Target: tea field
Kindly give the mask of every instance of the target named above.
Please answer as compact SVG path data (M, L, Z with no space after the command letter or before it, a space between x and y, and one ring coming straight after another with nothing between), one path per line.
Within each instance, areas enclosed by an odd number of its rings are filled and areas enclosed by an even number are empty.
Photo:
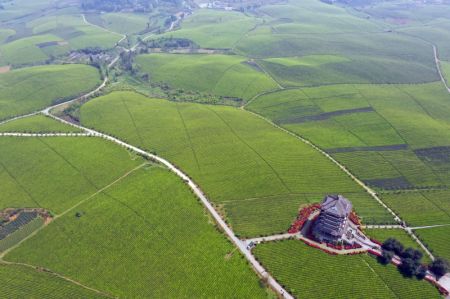
M36 115L11 121L0 125L0 132L13 132L36 133L54 133L56 132L61 133L79 133L83 132L80 129L67 125L61 123L49 117L40 114Z
M421 226L447 224L450 223L450 203L448 199L450 194L449 190L431 190L429 191L422 191L398 193L387 193L382 195L384 201L395 211L400 214L403 219L411 226Z
M151 54L138 56L136 60L142 71L149 74L151 81L168 83L172 87L178 89L183 89L189 91L198 91L222 96L239 98L244 100L248 100L252 97L264 91L277 88L277 84L252 62L243 57L235 55L220 55L198 54L193 55L185 54L157 54Z
M335 255L330 255L314 248L309 247L299 240L287 240L257 245L253 251L257 257L268 270L272 274L279 279L280 283L286 287L294 296L308 298L320 296L322 298L364 298L368 296L372 298L441 298L436 288L427 282L404 278L393 265L384 266L379 264L375 258L367 255L355 255L351 256Z
M229 12L217 10L199 9L185 19L182 24L181 29L164 34L167 37L186 38L193 41L202 47L207 48L231 48L249 31L262 21L250 15L237 12Z
M442 227L438 227L423 229L419 229L415 230L415 234L422 240L427 247L431 249L432 253L436 256L444 258L448 260L450 259L449 241L450 231L450 226L444 226Z
M237 233L247 236L276 233L287 229L300 204L310 201L319 202L326 193L342 193L351 198L357 211L369 222L389 222L393 220L383 208L362 189L326 158L308 145L272 126L260 118L240 109L230 107L183 103L174 103L166 100L154 99L130 92L115 92L89 102L81 107L81 120L83 124L119 137L128 142L164 157L185 171L198 183L213 202L224 206L228 219ZM279 213L271 213L286 200L286 209L279 209ZM249 208L248 201L253 201L253 208ZM258 224L271 223L265 227Z
M222 297L262 298L266 296L265 288L259 285L258 279L239 253L234 251L233 246L216 228L212 221L205 213L201 204L180 179L167 170L159 166L151 166L138 170L113 186L80 205L74 210L49 224L47 228L5 256L5 260L29 263L45 267L68 276L86 285L123 298L150 297L194 297L199 298Z
M2 263L0 265L0 293L7 298L52 298L108 298L108 296L99 294L93 291L84 288L45 272L23 266L13 265L6 265Z
M0 84L2 91L0 95L0 120L19 115L30 113L48 106L55 103L70 99L93 89L100 84L100 75L97 69L91 66L74 64L72 65L61 65L39 66L14 70L0 75Z
M11 207L41 207L52 211L57 214L61 213L98 191L142 163L142 160L111 143L96 138L86 137L57 137L37 138L15 137L0 137L0 187L2 191L0 195L0 209Z
M450 111L450 97L440 83L432 83L417 85L340 85L288 90L270 93L253 100L246 108L263 115L290 130L310 140L327 151L369 185L378 189L395 189L428 188L447 186L449 181L450 166L448 162L449 131L450 123L447 116Z

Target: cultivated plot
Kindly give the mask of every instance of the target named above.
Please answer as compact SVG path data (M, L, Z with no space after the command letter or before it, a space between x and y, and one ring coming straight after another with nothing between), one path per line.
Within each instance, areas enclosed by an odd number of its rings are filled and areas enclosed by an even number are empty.
M310 140L330 153L370 186L380 189L440 188L448 184L450 169L448 161L449 154L450 126L448 116L450 112L449 95L439 82L419 85L340 85L288 90L263 95L250 103L247 108L263 115L290 130Z
M230 12L206 9L201 9L196 11L182 22L181 29L167 33L163 36L170 37L186 38L193 41L202 47L207 48L231 48L249 31L262 21L251 16L238 12Z
M0 132L8 132L31 133L81 133L83 130L64 124L44 115L39 114L37 115L31 116L24 118L22 118L2 124L0 126Z
M82 94L93 89L101 83L99 71L95 68L90 66L73 64L74 65L62 65L40 66L20 69L11 71L0 75L0 85L2 92L0 95L0 120L19 115L30 113L48 106L57 102L62 102Z
M136 60L142 71L148 73L152 82L165 82L175 89L179 88L191 91L198 91L226 97L248 100L254 96L266 90L274 89L277 87L276 83L252 62L243 57L235 55L183 54L150 54L138 56Z
M335 165L310 146L272 126L264 120L247 112L236 108L183 103L173 103L165 100L151 99L131 92L115 92L87 103L81 109L81 119L82 123L117 136L137 146L153 151L177 165L192 177L215 204L224 207L228 219L237 233L248 236L285 231L289 226L300 204L311 201L318 202L328 193L339 193L351 198L359 214L370 222L389 222L393 220L383 208ZM287 208L276 213L270 212L282 204ZM242 204L242 210L247 210L248 214L235 212L241 209ZM254 209L249 209L249 204L253 205Z
M84 284L112 295L125 298L147 297L194 297L198 298L223 297L264 298L265 289L259 285L257 277L239 253L234 251L230 242L219 232L206 215L201 205L183 182L169 171L159 166L149 166L136 171L50 224L36 236L28 240L5 257L7 261L23 262L47 268L70 277Z
M427 282L414 279L405 279L393 265L381 266L375 258L364 254L350 256L340 255L329 255L315 248L311 248L298 240L286 240L288 241L273 242L259 245L254 249L254 253L262 263L292 294L299 297L344 298L364 298L368 296L374 298L441 298L436 288Z

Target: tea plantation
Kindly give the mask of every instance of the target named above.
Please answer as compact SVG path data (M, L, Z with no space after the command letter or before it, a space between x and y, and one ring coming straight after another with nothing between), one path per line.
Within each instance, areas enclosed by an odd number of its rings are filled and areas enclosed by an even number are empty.
M404 278L393 265L384 266L379 264L375 258L365 255L342 256L344 255L329 255L319 250L309 247L298 240L288 240L258 245L254 250L256 256L280 282L285 287L296 296L306 298L319 296L323 298L378 298L441 298L436 288L427 282Z
M260 69L256 67L250 62L243 57L232 55L218 55L198 54L194 55L174 54L155 54L137 56L137 62L140 66L142 71L148 73L153 82L163 82L168 83L171 87L184 89L190 91L199 91L222 96L239 98L244 100L248 100L254 96L266 90L276 89L276 83Z
M96 99L82 106L81 111L81 119L82 123L117 136L135 145L153 152L171 161L185 171L201 186L203 190L215 204L223 206L230 222L238 233L247 236L276 233L284 231L288 228L300 204L307 202L319 202L324 194L338 192L346 195L351 198L357 211L369 222L389 222L393 220L383 208L331 162L310 146L272 126L260 118L245 111L230 107L171 102L164 100L148 98L138 94L129 92L116 92Z
M82 132L81 130L76 128L59 122L49 117L42 115L36 115L11 121L0 125L0 132L14 132L37 133L52 133L56 132L61 133L78 133Z
M205 214L201 205L179 178L159 166L151 166L139 170L79 206L71 212L49 224L47 228L34 237L28 240L4 258L8 261L23 262L45 267L68 276L86 285L123 298L150 297L188 297L205 298L216 297L227 298L235 296L246 298L263 298L266 294L264 288L260 287L256 276L239 253L234 251L232 245L216 228Z
M73 64L72 65L39 66L14 70L0 75L0 84L2 91L0 95L0 120L12 117L18 115L27 114L46 107L52 104L76 97L95 88L101 82L98 70L90 66Z
M11 265L6 265L2 263L0 266L0 293L6 298L62 298L108 298L108 296L99 294L95 292L76 285L63 279L42 271L35 271L37 270L25 266Z

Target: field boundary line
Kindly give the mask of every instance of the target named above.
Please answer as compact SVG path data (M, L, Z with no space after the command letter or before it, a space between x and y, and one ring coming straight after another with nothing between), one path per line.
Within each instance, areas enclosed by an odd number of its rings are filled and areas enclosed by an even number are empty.
M112 34L121 36L121 39L116 43L118 44L126 38L126 36L127 35L116 32L115 32L103 27L89 22L86 18L84 13L82 14L81 14L83 22L87 25L90 26L98 28L104 31Z
M197 166L198 170L201 171L201 170L197 155L193 145L192 140L186 125L183 117L179 108L179 106L178 102L175 102L175 105L179 116L181 121L187 138Z
M244 144L260 158L271 170L288 192L288 193L292 193L292 191L283 179L282 179L280 175L268 161L257 151L249 144L242 138L238 135L234 129L214 110L208 107L207 108L207 109L214 113L228 128L233 134L240 141Z
M38 138L39 141L43 144L51 151L64 161L66 163L70 166L69 167L73 169L91 185L94 189L98 189L98 186L91 181L82 171L71 162L62 154L59 152L54 148L44 141L42 139Z
M361 257L359 257L373 273L382 281L386 288L387 289L397 298L401 298L397 295L397 293L392 290L383 278L383 277L378 274L373 268L374 267L371 267L369 263Z
M7 174L14 182L29 198L32 201L39 207L42 207L39 203L30 193L17 179L8 169L0 159L0 165L4 170ZM3 255L0 255L0 260L2 256Z
M138 137L140 142L140 146L144 146L143 140L141 135L140 134L136 125L135 120L130 111L127 104L126 103L123 99L122 97L121 100L121 101L126 110L129 117L130 118L135 130L136 134Z
M146 162L129 171L111 183L104 187L98 190L86 198L80 201L76 204L65 211L59 214L55 215L52 220L52 222L57 219L63 216L80 205L102 192L129 175L133 172L148 164L147 162ZM43 225L34 231L29 235L23 239L13 246L4 251L0 255L0 262L5 262L3 258L10 252L17 248L24 242L29 239L33 237L48 225ZM16 182L35 203L40 207L42 206L33 198L31 196L18 182ZM0 162L4 169L7 169Z
M284 90L285 88L285 87L281 85L279 81L275 79L275 78L271 73L267 71L265 67L264 67L254 59L254 63L258 65L264 73L276 83L280 90Z
M82 204L86 202L97 195L103 192L122 180L127 177L134 172L140 169L149 163L145 162L130 170L109 184L97 190L97 191L86 198L78 202L78 203L61 213L56 215L53 219L54 220L55 220L65 215Z
M17 262L13 262L1 260L0 263L4 264L5 265L16 265L31 268L37 271L41 270L44 272L62 279L66 281L79 286L83 288L94 292L98 294L103 295L109 298L118 298L118 297L88 286L81 283L73 279L58 273L46 268L42 267L40 267L26 263Z

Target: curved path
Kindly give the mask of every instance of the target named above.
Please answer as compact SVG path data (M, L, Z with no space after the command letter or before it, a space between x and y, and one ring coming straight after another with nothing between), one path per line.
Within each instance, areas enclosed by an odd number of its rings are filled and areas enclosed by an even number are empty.
M440 62L438 54L437 47L433 44L432 44L434 55L434 57L438 73L442 82L444 85L448 93L449 92L450 94L450 88L447 84L447 82L445 78L441 69Z

